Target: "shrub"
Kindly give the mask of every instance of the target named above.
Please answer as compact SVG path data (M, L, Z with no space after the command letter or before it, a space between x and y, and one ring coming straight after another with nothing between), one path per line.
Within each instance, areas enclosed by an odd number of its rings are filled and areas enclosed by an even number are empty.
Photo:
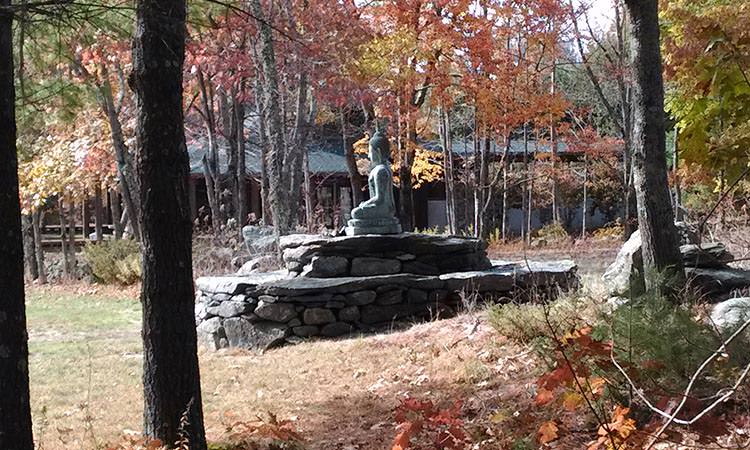
M90 269L95 281L106 284L115 284L130 285L140 280L141 276L140 250L137 242L129 239L122 239L118 240L110 240L99 243L89 243L83 248L82 255Z
M614 222L606 225L593 231L592 237L597 240L621 240L624 234L624 227L621 223L619 219Z
M543 227L536 231L534 241L538 245L561 244L569 240L569 236L566 230L561 224L552 223L543 226Z

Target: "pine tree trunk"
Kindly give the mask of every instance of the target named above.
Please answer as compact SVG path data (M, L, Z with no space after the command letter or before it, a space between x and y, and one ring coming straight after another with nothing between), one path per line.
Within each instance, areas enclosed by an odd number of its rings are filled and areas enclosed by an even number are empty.
M37 281L41 284L47 284L47 279L43 246L42 224L44 213L39 209L32 211L32 225L34 237L34 247L36 263L38 268L39 276Z
M416 120L412 111L407 111L405 123L406 127L399 169L400 187L399 191L400 199L400 219L402 227L404 231L414 231L414 207L412 177L412 168L414 163L415 155L417 133L416 132Z
M684 278L667 178L665 135L664 97L659 35L658 4L657 0L626 0L633 27L633 45L635 77L633 92L634 124L633 145L633 172L638 208L638 221L641 234L645 283L648 290L663 290L670 287L677 287Z
M34 450L29 396L28 353L24 292L23 244L19 198L17 153L16 145L15 100L12 15L0 13L0 227L3 231L3 237L0 241L0 394L0 448L16 450ZM10 0L0 0L0 8L10 6Z
M136 30L133 45L133 71L131 75L131 85L136 95L136 124L137 172L141 187L141 206L143 278L141 292L143 313L144 373L144 434L171 446L176 442L186 440L191 450L206 450L206 443L203 419L194 312L194 296L191 245L192 231L187 183L189 168L183 125L182 82L186 30L185 26L186 8L185 0L138 0Z

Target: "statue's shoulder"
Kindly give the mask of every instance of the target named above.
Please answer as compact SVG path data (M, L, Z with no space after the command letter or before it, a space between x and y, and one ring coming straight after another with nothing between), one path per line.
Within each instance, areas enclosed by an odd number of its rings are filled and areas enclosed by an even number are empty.
M391 175L391 171L387 164L379 164L372 169L371 174L372 174L378 177L387 176Z

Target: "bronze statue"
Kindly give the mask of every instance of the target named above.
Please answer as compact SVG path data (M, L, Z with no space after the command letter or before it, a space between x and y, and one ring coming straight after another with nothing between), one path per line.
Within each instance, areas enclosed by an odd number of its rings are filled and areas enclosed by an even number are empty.
M377 131L369 141L369 158L372 164L368 179L370 198L352 210L351 217L345 232L349 235L376 234L397 234L402 232L399 220L395 217L396 211L393 193L393 175L389 165L390 150L389 141L383 132Z

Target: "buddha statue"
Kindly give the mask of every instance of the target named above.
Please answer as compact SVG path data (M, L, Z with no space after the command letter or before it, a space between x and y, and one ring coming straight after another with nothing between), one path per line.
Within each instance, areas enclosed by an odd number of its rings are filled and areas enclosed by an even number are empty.
M393 177L389 162L390 152L389 141L383 132L377 131L369 141L369 158L371 162L371 167L368 178L368 185L370 198L351 211L352 219L347 222L346 235L381 234L397 234L402 232L399 220L395 217L396 211L393 193Z

